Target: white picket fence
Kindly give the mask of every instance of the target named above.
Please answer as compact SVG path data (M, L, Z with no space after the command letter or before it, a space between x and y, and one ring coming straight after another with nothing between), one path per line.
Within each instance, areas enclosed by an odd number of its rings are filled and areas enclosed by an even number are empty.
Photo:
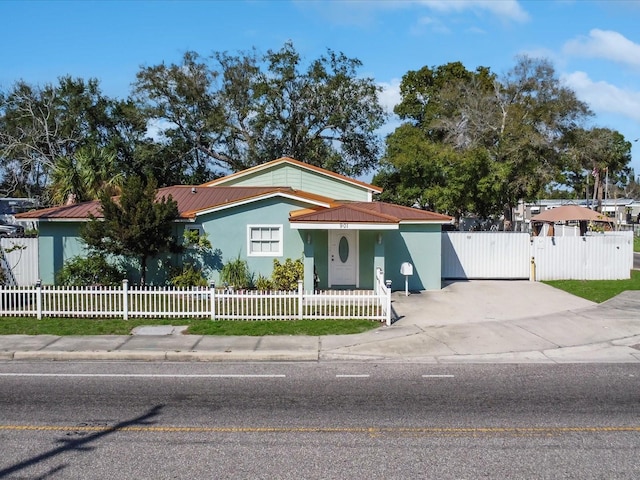
M226 319L241 320L347 319L367 319L390 323L390 294L389 289L376 291L340 291L304 292L300 281L297 291L235 291L210 288L191 289L158 287L130 287L125 280L121 287L59 287L53 286L17 287L0 287L0 316L34 316L38 318L51 317L136 318L198 317L216 320Z

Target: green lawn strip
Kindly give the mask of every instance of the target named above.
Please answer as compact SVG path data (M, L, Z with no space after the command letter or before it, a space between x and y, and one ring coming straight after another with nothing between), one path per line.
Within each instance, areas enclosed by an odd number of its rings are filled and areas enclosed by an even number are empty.
M634 236L634 252L640 252L640 236Z
M187 333L201 335L253 336L276 335L308 335L312 336L350 334L359 333L380 327L381 323L368 320L340 320L266 321L231 321L227 320L213 321L206 319L164 318L160 319L140 318L126 320L118 319L80 318L45 318L38 320L33 317L2 317L0 321L0 335L22 334L27 335L129 335L134 327L149 325L189 325Z
M360 333L380 327L382 323L375 321L360 319L346 320L338 319L328 320L300 320L278 321L234 321L228 320L214 321L202 320L191 322L187 333L202 335L230 335L253 336L280 335L307 335L311 336L330 335L339 335Z
M627 280L564 280L548 281L542 282L567 292L594 302L601 303L627 290L640 290L640 271L634 270L631 273L631 278Z

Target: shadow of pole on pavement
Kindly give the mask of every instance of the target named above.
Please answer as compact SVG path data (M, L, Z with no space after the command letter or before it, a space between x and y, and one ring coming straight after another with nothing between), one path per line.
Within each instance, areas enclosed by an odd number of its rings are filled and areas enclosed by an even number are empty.
M41 454L0 470L0 478L10 475L69 451L89 451L93 449L89 444L94 441L128 427L136 425L144 425L149 424L152 418L158 416L164 405L157 405L144 414L132 419L118 423L111 427L106 427L100 431L79 439L61 440L62 445L58 447ZM50 470L44 478L52 473L63 470L65 467L62 465Z

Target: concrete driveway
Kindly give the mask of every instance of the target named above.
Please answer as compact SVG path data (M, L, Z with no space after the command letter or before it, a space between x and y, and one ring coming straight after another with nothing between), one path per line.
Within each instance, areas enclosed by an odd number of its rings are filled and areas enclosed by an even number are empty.
M492 321L512 320L535 316L545 316L564 311L580 309L597 305L592 302L557 289L543 283L520 280L472 280L470 281L446 281L441 291L427 291L411 293L407 296L402 292L394 292L392 296L392 306L397 317L397 325L435 326Z

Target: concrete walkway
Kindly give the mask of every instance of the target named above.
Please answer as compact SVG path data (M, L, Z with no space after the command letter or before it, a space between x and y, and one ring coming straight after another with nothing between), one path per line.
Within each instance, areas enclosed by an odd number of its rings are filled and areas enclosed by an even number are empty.
M478 281L449 282L441 291L412 293L394 292L391 303L397 319L391 327L384 326L364 334L316 337L294 336L238 337L184 335L182 326L149 326L136 329L130 336L38 336L16 335L0 336L0 360L130 360L153 361L335 361L457 363L573 363L577 362L640 363L640 291L626 292L602 304L598 305L543 284L524 281Z

